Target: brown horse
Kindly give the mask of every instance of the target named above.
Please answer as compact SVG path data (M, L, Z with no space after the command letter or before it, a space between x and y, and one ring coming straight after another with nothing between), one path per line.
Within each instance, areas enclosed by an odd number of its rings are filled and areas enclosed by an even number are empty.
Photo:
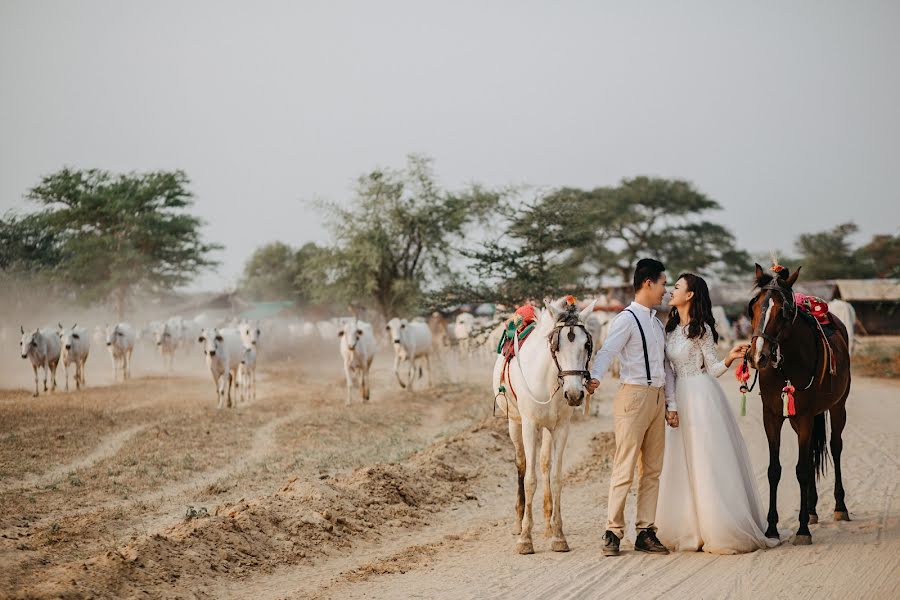
M778 538L777 489L781 474L780 443L783 421L787 418L798 437L799 452L796 472L801 494L799 525L794 541L794 545L808 545L813 541L807 524L818 523L816 477L824 474L827 456L825 411L830 412L832 429L830 445L835 474L835 497L834 520L849 521L841 475L842 431L846 423L846 401L849 394L851 380L847 329L835 315L829 315L836 331L826 342L815 320L800 312L795 302L792 287L799 275L800 267L792 275L786 268L775 266L771 275L756 264L755 284L759 291L750 302L748 310L753 330L749 353L751 365L757 369L763 406L763 420L768 441L770 458L768 476L770 496L767 537ZM795 415L785 418L782 391L788 384L795 387Z

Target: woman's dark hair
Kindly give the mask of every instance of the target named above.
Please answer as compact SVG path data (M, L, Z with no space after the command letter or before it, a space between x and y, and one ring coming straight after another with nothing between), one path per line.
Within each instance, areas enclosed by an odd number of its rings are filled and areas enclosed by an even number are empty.
M656 282L665 270L665 266L658 260L647 258L639 260L634 271L633 282L634 291L637 292L642 288L644 281L649 280Z
M690 320L687 336L689 338L699 338L703 336L705 329L704 325L709 325L712 332L714 343L718 342L719 337L715 325L715 319L712 313L712 305L708 287L704 279L697 275L690 273L681 273L676 281L684 279L688 287L688 291L694 292L689 313ZM680 323L680 317L677 309L673 307L666 325L666 331L671 333Z

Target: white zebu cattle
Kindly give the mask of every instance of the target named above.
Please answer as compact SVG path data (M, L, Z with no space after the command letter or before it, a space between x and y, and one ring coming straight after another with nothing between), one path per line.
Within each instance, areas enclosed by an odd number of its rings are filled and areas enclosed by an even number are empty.
M231 389L236 380L239 366L243 356L243 347L239 333L236 329L227 328L223 329L204 329L197 341L203 344L207 362L216 387L218 402L217 409L223 409L227 398L227 407L232 407Z
M345 324L338 334L340 338L340 353L342 358L347 387L347 394L346 405L351 404L351 391L358 377L362 401L366 403L370 399L369 373L376 349L376 343L371 324L361 321L354 321Z
M849 303L839 299L833 299L828 304L830 313L837 317L846 327L848 335L848 345L850 354L853 355L855 332L855 325L857 318L855 308Z
M238 383L241 401L256 400L256 379L257 349L254 347L245 347L243 349L238 372Z
M457 342L460 354L464 356L468 355L471 349L471 337L473 330L475 318L471 313L462 312L458 315L454 321L453 334L454 338Z
M136 337L134 329L129 323L121 322L111 326L107 326L106 341L106 345L110 353L114 370L114 381L117 381L119 369L121 369L124 381L130 378L130 370L131 358L134 348Z
M173 317L164 322L156 334L156 343L163 361L164 368L171 372L173 370L175 354L177 350L182 344L183 337L182 332L182 319L179 317Z
M75 364L75 371L74 376L76 388L80 390L82 386L86 385L84 367L90 351L90 338L86 329L75 324L70 329L65 329L60 322L59 327L59 335L61 346L61 358L65 371L65 390L69 391L68 369L71 364Z
M243 345L248 348L251 347L259 349L259 341L262 331L259 321L252 322L246 321L242 321L239 326L239 331Z
M426 323L401 319L395 317L388 322L386 329L389 333L395 351L394 372L401 387L412 390L416 372L416 364L419 359L424 359L428 373L428 385L432 385L432 377L430 367L430 360L432 349L432 337L431 332ZM409 361L409 366L407 383L402 382L399 369L403 361ZM420 378L422 373L420 366L418 371Z
M60 357L60 341L57 333L50 328L37 329L29 334L25 332L24 327L19 326L22 334L21 343L21 355L23 359L28 358L33 368L35 381L35 390L33 394L36 398L39 394L38 383L38 368L43 368L44 391L48 392L48 370L51 378L52 391L56 389L55 373Z

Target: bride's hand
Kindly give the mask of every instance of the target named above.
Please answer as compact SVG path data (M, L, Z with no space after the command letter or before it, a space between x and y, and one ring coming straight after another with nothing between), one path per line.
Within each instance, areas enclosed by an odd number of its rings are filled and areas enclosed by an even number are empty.
M729 367L734 360L741 360L744 358L746 351L749 347L749 345L743 344L736 344L731 350L727 357L727 362Z

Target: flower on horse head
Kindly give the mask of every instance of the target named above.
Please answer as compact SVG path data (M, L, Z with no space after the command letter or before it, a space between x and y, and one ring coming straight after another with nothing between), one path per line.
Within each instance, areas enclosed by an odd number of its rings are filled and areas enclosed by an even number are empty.
M774 263L770 270L776 273L779 273L785 269L785 267L779 264L776 263Z
M577 302L576 298L572 295L567 295L565 298L566 304L570 306L574 306Z

